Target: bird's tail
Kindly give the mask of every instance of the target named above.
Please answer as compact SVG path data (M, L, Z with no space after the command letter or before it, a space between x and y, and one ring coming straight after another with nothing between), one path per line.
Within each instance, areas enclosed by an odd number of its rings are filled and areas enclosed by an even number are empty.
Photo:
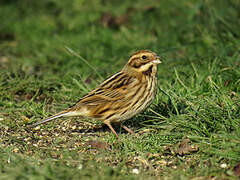
M64 117L73 116L73 114L70 110L70 112L66 110L67 111L63 111L56 114L50 117L35 123L29 126L30 128L35 127L41 124L43 124L55 119L60 117Z

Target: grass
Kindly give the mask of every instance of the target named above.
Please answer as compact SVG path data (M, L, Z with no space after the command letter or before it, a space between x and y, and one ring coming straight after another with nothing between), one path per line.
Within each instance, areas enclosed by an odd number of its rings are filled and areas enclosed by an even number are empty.
M83 0L61 1L52 0L36 1L25 0L17 1L5 1L0 2L0 159L0 179L147 179L238 179L240 175L240 57L240 35L239 2L234 0L204 1L189 0L149 1L88 1ZM125 123L137 133L137 138L116 127L122 141L119 143L109 129L100 122L75 118L59 119L35 129L28 129L27 125L62 110L71 105L105 78L121 69L131 53L140 49L149 49L160 54L163 62L158 69L159 89L156 99L150 108L138 116Z

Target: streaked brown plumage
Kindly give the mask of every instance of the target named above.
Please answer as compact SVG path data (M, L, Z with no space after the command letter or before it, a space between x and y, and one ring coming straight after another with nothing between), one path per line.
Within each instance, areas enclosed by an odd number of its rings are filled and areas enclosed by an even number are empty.
M106 80L95 89L90 92L79 100L75 105L61 112L46 119L36 123L31 126L33 127L60 117L81 116L79 117L91 118L100 120L108 126L117 137L119 137L113 128L112 129L111 123L115 123L119 122L121 123L126 120L131 118L145 109L150 105L156 93L157 87L157 65L161 62L156 54L148 50L140 50L132 55L128 62L121 71L115 74ZM125 126L121 126L130 133L134 133Z

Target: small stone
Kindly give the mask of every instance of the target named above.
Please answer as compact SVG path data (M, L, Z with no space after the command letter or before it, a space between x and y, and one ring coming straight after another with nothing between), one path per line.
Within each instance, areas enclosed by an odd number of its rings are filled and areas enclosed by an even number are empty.
M219 166L222 168L227 168L227 165L228 164L224 163Z
M40 128L40 126L37 126L33 129L35 130L39 130Z
M84 165L80 164L79 163L78 170L82 170L83 166Z
M139 170L136 168L135 167L132 171L132 173L137 174L139 174Z

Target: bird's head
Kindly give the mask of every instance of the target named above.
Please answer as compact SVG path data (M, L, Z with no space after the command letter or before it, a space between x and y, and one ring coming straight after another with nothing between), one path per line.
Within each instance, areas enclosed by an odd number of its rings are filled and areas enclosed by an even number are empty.
M129 70L127 71L132 71L145 74L146 75L156 75L157 69L157 65L161 63L161 62L158 55L155 53L148 50L142 50L138 51L131 56L127 64L124 69Z

